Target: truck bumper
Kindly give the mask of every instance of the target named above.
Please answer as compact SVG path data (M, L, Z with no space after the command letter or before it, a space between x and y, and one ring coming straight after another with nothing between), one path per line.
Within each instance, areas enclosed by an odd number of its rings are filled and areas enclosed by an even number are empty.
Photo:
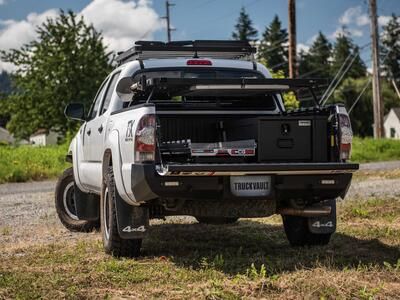
M154 164L132 164L132 191L137 199L143 202L158 198L191 199L241 199L230 192L230 176L263 175L271 175L271 193L262 199L313 199L319 201L340 197L344 198L350 185L353 173L359 168L359 164L347 163L288 163L258 164L201 164L169 165L163 169L157 169ZM254 197L255 200L261 197Z

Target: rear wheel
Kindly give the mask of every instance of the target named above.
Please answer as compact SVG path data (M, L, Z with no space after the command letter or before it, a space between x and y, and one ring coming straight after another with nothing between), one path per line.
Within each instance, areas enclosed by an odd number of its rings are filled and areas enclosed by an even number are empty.
M237 222L239 218L233 217L196 217L196 220L200 223L215 225L232 224Z
M55 198L55 205L57 214L61 222L68 230L78 232L89 232L99 227L98 221L94 221L80 220L77 216L75 202L75 189L79 188L75 185L73 173L73 169L72 167L65 170L58 180L56 185Z
M116 198L120 197L116 189L112 167L109 167L104 177L104 181L102 190L100 210L101 210L101 229L104 248L106 253L110 254L117 257L135 257L139 256L142 242L142 239L122 239L118 232L116 208Z
M308 223L308 218L304 217L283 215L282 217L283 221L284 229L289 242L293 246L301 246L326 245L329 243L332 233L318 234L313 233L309 230Z

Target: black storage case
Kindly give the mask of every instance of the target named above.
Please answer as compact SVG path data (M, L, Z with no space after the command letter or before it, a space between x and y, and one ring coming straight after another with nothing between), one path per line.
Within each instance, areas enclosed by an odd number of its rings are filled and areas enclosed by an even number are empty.
M290 116L268 117L250 118L238 120L227 121L225 124L227 139L231 141L245 139L255 139L258 145L257 150L259 162L312 162L327 162L327 145L328 141L327 134L327 123L326 116L302 116L298 117Z

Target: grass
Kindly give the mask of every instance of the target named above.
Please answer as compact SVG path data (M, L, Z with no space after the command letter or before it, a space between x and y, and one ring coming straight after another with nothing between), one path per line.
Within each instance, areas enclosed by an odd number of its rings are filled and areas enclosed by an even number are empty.
M385 161L396 160L400 160L400 140L388 139L381 139L377 140L372 138L363 138L365 139L355 137L353 140L352 155L352 161L361 163L368 162Z
M117 259L104 254L99 234L91 234L88 238L67 242L60 241L46 244L7 249L8 245L0 245L0 298L17 298L21 299L44 298L50 299L67 298L103 298L222 299L295 299L299 298L316 299L352 298L357 299L396 299L400 292L400 212L398 199L385 199L371 198L366 201L356 200L338 203L339 214L338 231L328 246L308 248L290 248L286 240L279 217L250 220L245 219L234 225L218 226L196 224L163 224L153 225L143 245L143 255L137 259ZM33 226L31 234L36 234Z
M11 182L22 182L34 180L42 180L58 176L69 164L65 162L65 156L67 152L67 146L54 146L42 147L22 146L17 147L5 146L0 146L0 183Z

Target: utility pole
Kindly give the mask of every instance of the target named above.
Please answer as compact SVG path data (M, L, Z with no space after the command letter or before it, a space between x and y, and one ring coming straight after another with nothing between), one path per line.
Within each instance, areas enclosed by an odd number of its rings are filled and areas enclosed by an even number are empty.
M383 116L383 105L380 80L379 54L379 39L377 21L377 5L376 0L369 0L369 8L371 29L372 51L372 63L373 102L374 124L374 138L380 138L384 137Z
M296 5L295 0L288 0L289 22L289 27L288 25L289 31L289 59L289 78L293 78L297 77L298 74L296 62L297 61L296 30Z
M167 27L166 26L167 34L167 41L170 42L171 42L171 32L175 30L174 28L171 28L170 21L170 7L175 6L176 5L171 3L167 0L166 0L165 5L166 3L166 16L162 18L166 19Z

